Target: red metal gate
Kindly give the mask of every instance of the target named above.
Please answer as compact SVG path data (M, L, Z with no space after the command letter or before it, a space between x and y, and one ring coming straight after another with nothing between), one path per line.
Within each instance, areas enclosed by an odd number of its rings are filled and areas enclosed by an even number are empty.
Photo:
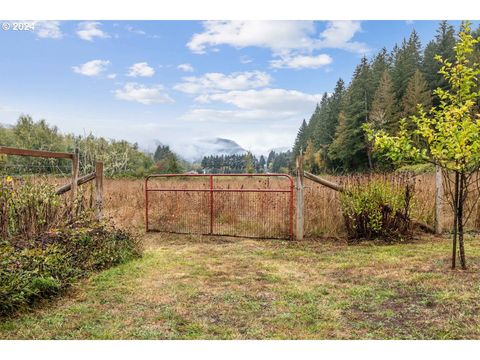
M293 238L293 207L294 185L293 178L286 174L155 174L145 178L145 203L146 231L198 234L220 235L263 238Z

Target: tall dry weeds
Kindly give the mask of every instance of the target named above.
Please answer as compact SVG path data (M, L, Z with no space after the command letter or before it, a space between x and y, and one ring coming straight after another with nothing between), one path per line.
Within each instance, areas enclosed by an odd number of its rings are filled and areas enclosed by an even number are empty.
M240 195L233 193L216 193L214 210L216 227L219 232L229 232L236 231L238 235L251 233L256 231L259 235L284 231L288 220L284 215L285 197L266 194ZM192 228L202 230L209 229L209 193L197 193L191 192L186 195L177 195L173 193L150 193L153 226L163 226L172 231L179 226L184 229ZM128 229L142 231L145 225L145 199L143 179L104 179L104 200L105 216L111 219L117 226ZM345 230L338 193L321 185L305 179L305 237L345 237ZM428 173L410 177L415 189L412 201L412 218L422 221L433 226L435 210L434 202L435 194L435 181L434 174ZM241 188L273 188L286 187L279 179L250 179L227 177L216 181L215 187L228 189ZM172 188L176 187L208 189L208 179L158 180L152 187ZM345 186L355 182L364 182L380 177L386 177L395 182L396 175L380 175L333 176L326 175L322 177ZM480 204L467 223L467 230L480 230ZM449 229L453 223L453 217L447 203L444 208L445 229ZM93 190L89 185L84 185L85 197L89 200ZM69 179L51 179L54 184L63 185ZM474 201L478 194L474 193L469 201Z

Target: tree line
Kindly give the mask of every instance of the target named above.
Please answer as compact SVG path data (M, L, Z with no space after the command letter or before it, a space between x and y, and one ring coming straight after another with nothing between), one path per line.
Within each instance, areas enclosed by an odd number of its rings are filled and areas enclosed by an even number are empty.
M109 177L142 177L151 173L182 173L190 171L212 173L242 173L287 172L291 171L291 151L279 152L271 151L266 159L263 155L258 157L249 152L237 155L217 155L205 156L200 163L190 163L171 150L168 145L159 144L153 153L147 153L141 150L137 144L122 140L113 140L95 136L91 134L84 136L79 136L71 134L62 134L56 126L51 126L44 120L34 121L29 115L21 115L14 126L0 126L0 145L19 148L60 152L72 152L79 148L81 173L85 174L94 171L95 161L103 161L105 175ZM40 174L68 175L71 171L71 162L66 159L51 159L0 155L0 174L9 175Z
M364 124L369 124L373 130L382 129L391 134L398 132L401 119L417 114L417 104L421 104L424 108L440 104L440 99L433 91L438 88L448 90L450 85L439 72L442 65L436 59L436 55L447 61L454 61L457 36L455 28L446 21L441 21L434 37L423 49L418 35L415 30L390 52L384 48L370 59L364 56L354 70L352 78L348 86L341 78L337 82L332 94L325 93L308 122L304 120L299 128L292 152L292 160L302 152L304 156L306 170L316 173L323 172L348 172L390 168L392 164L387 158L376 155L372 150L372 145L368 140L363 129ZM475 57L480 60L480 47L477 43L475 50ZM480 26L473 34L475 38L480 37Z
M203 157L201 164L201 170L206 173L225 173L229 174L234 173L286 173L291 172L291 151L281 152L276 152L273 150L269 152L267 159L263 154L258 157L249 152L244 154L224 155L212 155Z
M78 136L71 134L62 134L56 126L51 126L44 120L34 121L30 116L22 115L13 127L0 126L0 145L35 150L43 150L59 152L73 152L77 147L80 155L80 168L82 173L88 173L94 171L95 161L103 161L105 175L110 177L127 176L141 177L155 170L153 157L139 150L138 144L122 140L109 140L102 137L96 137L91 134L86 136ZM64 159L51 159L0 155L0 172L8 175L27 174L54 174L61 175L70 173L71 161Z
M433 164L442 171L445 193L444 199L450 204L454 217L452 229L452 270L456 267L458 241L458 256L462 268L466 270L466 262L464 240L465 227L469 218L478 208L478 201L480 190L480 68L479 54L480 36L471 32L471 22L463 21L460 28L459 39L454 48L454 60L437 55L435 59L440 65L439 75L445 80L434 90L432 102L437 102L437 105L426 107L419 103L417 109L417 113L401 120L398 130L392 135L388 128L378 128L372 123L367 123L362 126L377 153L381 153L397 164L413 164L421 162Z
M250 152L244 154L222 155L216 155L204 156L201 162L201 167L203 172L216 174L217 173L223 173L227 174L238 173L260 173L265 172L266 161L264 156L262 155L258 158Z

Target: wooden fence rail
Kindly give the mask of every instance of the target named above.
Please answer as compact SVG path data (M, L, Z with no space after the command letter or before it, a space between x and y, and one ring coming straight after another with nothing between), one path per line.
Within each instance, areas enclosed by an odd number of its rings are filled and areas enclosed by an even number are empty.
M15 148L10 147L0 146L0 154L10 155L25 156L35 157L52 158L56 158L73 159L74 155L73 153L55 152L39 150L34 150Z
M303 182L303 178L306 178L312 181L327 187L335 191L344 193L348 191L345 187L305 171L304 171L301 163L304 159L297 159L296 176L297 174L297 208L300 208L300 211L297 211L297 226L296 231L298 240L303 239L304 229L303 230L304 218L304 211L303 207L304 201ZM424 231L430 233L440 233L437 223L435 227L433 227L421 221L415 219L411 219L412 223ZM436 205L436 209L440 206L437 194ZM436 210L436 216L441 217L441 211ZM437 193L438 191L438 185L437 187ZM441 220L437 222L441 222Z
M96 174L97 173L93 172L77 179L77 186L79 186L89 182L95 179L96 178ZM64 185L56 190L56 195L61 195L69 191L71 191L72 188L72 184L68 184Z
M56 152L49 151L24 149L0 146L0 154L22 156L47 158L68 159L72 160L71 175L71 182L56 190L57 196L71 191L71 195L72 201L76 199L78 186L82 185L91 181L95 180L95 203L96 217L100 220L102 217L103 195L103 163L99 162L96 162L95 167L95 172L79 177L79 153L78 149L75 149L74 153Z

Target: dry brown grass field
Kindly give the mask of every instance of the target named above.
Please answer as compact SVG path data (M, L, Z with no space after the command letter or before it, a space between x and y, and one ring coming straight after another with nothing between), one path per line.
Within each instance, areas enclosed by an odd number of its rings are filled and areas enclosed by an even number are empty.
M237 236L268 237L272 235L280 237L288 235L288 193L215 193L215 233ZM149 196L150 202L150 228L169 232L192 233L200 234L209 232L209 192L197 193L151 192ZM145 227L145 179L104 179L104 202L105 214L116 226L135 231L143 231ZM309 238L319 238L324 237L343 238L346 234L340 204L340 194L305 178L305 236ZM414 186L412 217L433 226L435 213L435 180L433 172L409 177ZM289 182L284 178L246 178L224 177L215 180L215 189L289 189ZM160 188L209 189L209 178L155 178L150 181L149 188ZM387 181L398 182L403 180L395 175L372 175L341 176L321 175L326 179L342 185L361 183L380 178ZM480 202L478 202L470 216L466 227L466 231L480 231ZM453 215L449 204L445 201L443 208L444 212L444 229L449 230L453 224ZM93 184L88 184L81 187L87 202L92 202ZM49 181L57 185L62 185L69 181L65 178L50 178ZM472 192L469 203L480 196ZM294 197L294 214L296 202Z
M233 230L241 232L235 235L245 235L252 230L247 228L248 222L255 223L266 217L271 218L271 226L276 226L280 232L285 232L285 222L289 222L285 214L287 194L258 194L240 195L233 193L220 193L215 195L215 212L219 216L216 220L228 230L228 225L235 221L243 221L244 227L238 227ZM152 214L151 222L154 227L162 223L167 224L171 227L164 229L173 231L178 224L184 224L179 228L185 230L189 228L201 233L208 224L207 214L208 210L208 193L175 194L171 193L150 193L150 207ZM338 192L305 179L305 233L307 237L315 238L322 237L343 237L345 233ZM106 179L105 184L105 212L118 226L143 231L145 223L145 197L143 180L118 180ZM414 177L413 217L433 226L434 220L434 201L435 185L434 174L423 174ZM265 179L255 180L228 178L219 180L217 185L226 188L288 188L288 184L285 180L271 179L268 184ZM155 180L150 186L154 188L208 188L207 179L187 180ZM480 230L480 210L478 206L471 216L467 225L467 230ZM344 185L355 181L367 181L361 177L333 176L324 176L330 180ZM450 228L452 221L451 210L445 202L444 207L445 229ZM183 215L185 221L181 223L179 217Z

